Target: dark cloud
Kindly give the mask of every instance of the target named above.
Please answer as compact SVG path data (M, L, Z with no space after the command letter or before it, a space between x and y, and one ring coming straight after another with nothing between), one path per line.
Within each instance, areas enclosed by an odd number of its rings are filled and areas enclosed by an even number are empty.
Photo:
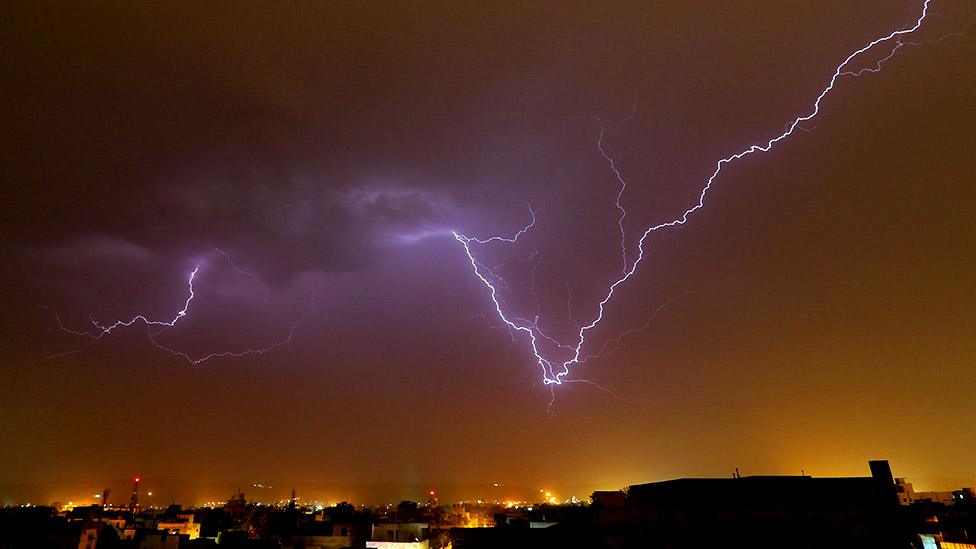
M88 264L105 264L106 262L128 264L148 262L156 258L155 253L147 248L118 237L104 236L90 236L77 239L70 243L60 246L42 248L35 251L34 258L40 262L70 267Z

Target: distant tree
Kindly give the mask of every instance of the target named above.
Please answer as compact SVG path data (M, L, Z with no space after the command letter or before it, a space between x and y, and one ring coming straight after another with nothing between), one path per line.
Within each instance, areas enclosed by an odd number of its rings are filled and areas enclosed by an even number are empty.
M416 501L404 500L397 505L397 510L400 512L415 512L419 509L419 505Z

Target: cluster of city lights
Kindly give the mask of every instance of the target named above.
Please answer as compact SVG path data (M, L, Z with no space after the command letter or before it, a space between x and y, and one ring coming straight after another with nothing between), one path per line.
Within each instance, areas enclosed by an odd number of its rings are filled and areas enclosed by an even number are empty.
M510 499L500 500L488 500L482 499L457 501L458 505L498 506L510 509L524 509L530 511L539 504L558 505L577 505L585 502L575 496L560 501L558 497L549 490L539 490L540 498L536 501ZM69 511L77 507L85 507L98 504L102 496L94 493L92 501L83 501L76 504L73 500L59 506L59 510ZM312 510L308 512L317 512L336 507L339 503L335 501L323 502L319 500L314 501L300 506ZM291 504L292 499L280 499L269 502L253 501L249 505L283 508ZM219 508L224 507L228 504L228 500L210 500L198 505L202 508ZM113 509L127 509L128 505L107 505L106 508ZM19 507L35 507L34 503L29 502L15 505ZM392 502L384 505L387 510L396 507ZM363 507L363 505L351 503L355 508ZM294 498L296 503L299 498ZM146 495L152 495L151 491ZM155 508L153 505L147 508Z

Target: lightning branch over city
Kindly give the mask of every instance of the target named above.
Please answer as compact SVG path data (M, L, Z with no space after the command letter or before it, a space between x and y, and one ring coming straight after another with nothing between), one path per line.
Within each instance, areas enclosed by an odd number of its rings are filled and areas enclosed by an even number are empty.
M804 123L815 119L821 111L821 104L843 75L854 77L877 72L905 45L920 45L903 39L921 28L929 13L930 0L924 0L920 13L911 25L874 39L845 57L836 67L829 81L816 97L809 111L794 118L781 133L759 144L755 144L716 161L714 170L701 187L697 202L672 219L649 226L643 232L637 244L638 253L632 261L628 260L624 222L627 212L622 202L627 189L627 182L616 162L603 146L606 134L619 129L634 117L637 105L636 94L633 108L628 116L615 126L602 128L597 146L619 185L615 205L619 212L618 223L621 237L622 275L608 286L603 298L598 302L596 315L588 323L580 325L572 344L558 343L556 348L569 351L569 358L559 359L546 354L540 348L540 339L553 340L541 331L537 321L528 321L505 311L499 295L498 276L479 262L473 246L497 243L512 244L532 228L536 220L517 231L513 236L495 236L475 238L454 230L453 236L461 244L475 275L488 290L495 311L500 320L512 330L526 335L536 363L541 370L543 384L551 386L573 381L570 377L572 367L597 356L584 353L587 334L597 327L605 317L608 305L620 287L634 275L645 257L645 242L652 234L687 223L691 216L704 207L709 192L718 179L724 167L753 154L769 152L777 143L790 137ZM850 68L856 59L884 44L891 44L890 50L873 65L859 69ZM618 341L622 335L610 340Z

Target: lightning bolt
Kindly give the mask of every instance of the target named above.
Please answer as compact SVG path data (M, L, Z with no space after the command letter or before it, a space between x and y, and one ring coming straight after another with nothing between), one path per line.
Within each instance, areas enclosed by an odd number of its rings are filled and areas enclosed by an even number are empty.
M101 324L96 320L92 318L90 320L93 325L98 331L94 333L90 332L81 332L69 330L64 330L75 335L86 335L95 340L98 340L114 331L118 328L128 327L141 322L148 326L174 327L178 321L186 316L191 303L195 296L193 284L200 267L196 265L193 270L189 273L187 283L188 295L182 308L175 315L171 320L167 321L152 320L141 314L135 316L128 320L120 320L110 325L105 326Z
M627 253L626 246L626 232L624 226L624 221L627 215L627 211L621 203L622 199L627 187L627 183L618 166L615 159L611 157L604 147L604 139L608 133L617 131L625 125L635 116L637 111L638 95L635 90L631 112L615 126L611 127L602 127L599 136L597 143L597 147L602 157L604 158L619 184L619 190L614 204L620 213L618 220L618 225L621 237L620 242L622 261L622 272L626 273L628 269Z
M300 323L300 319L293 322L289 329L286 337L267 346L262 348L247 349L242 351L228 351L214 352L195 358L183 351L176 350L161 344L155 339L155 335L151 331L147 331L147 337L154 346L175 356L183 359L192 365L198 365L209 360L217 358L241 358L252 355L261 355L288 344L292 341L294 334Z
M191 304L195 297L194 282L200 270L200 265L196 265L187 275L187 296L181 309L169 320L153 320L143 314L136 315L127 320L121 320L105 325L92 318L89 320L95 330L75 330L65 326L59 314L54 310L54 315L59 329L64 332L76 336L90 339L84 346L52 355L47 358L57 358L82 351L117 330L139 324L146 326L148 339L155 347L185 360L194 366L215 358L242 357L253 355L260 355L290 343L303 317L297 319L293 322L284 338L264 347L247 349L240 351L223 351L209 353L199 357L194 357L188 353L171 348L160 343L157 338L160 332L173 327L188 314ZM226 252L216 248L215 251L226 259L229 265L239 274L259 280L256 275L238 267ZM315 307L315 301L313 297L310 310L305 316L311 315ZM153 327L159 327L159 331L153 333Z
M243 269L236 264L230 254L219 248L214 248L215 252L223 257L231 268L240 275L251 279L257 282L261 282L260 277L254 273Z
M616 126L601 128L597 147L620 186L615 203L619 212L618 225L620 229L623 272L608 288L598 304L596 316L588 323L581 325L572 344L559 344L560 349L570 348L572 356L566 360L554 359L541 352L539 346L540 339L555 341L541 332L537 322L511 316L503 310L496 284L499 277L479 263L472 248L473 244L514 243L535 225L535 216L533 212L532 222L519 230L511 237L497 236L474 238L457 231L452 231L453 238L462 246L475 275L487 289L497 315L512 331L527 335L536 364L541 368L543 385L552 386L570 382L590 382L569 378L571 367L593 357L582 353L587 334L604 319L606 308L620 286L632 277L645 257L644 245L647 238L655 232L685 224L694 213L704 207L707 196L725 166L751 155L770 151L775 145L791 136L803 123L813 120L821 111L821 103L833 89L841 76L858 76L870 72L878 72L905 44L916 45L920 43L903 41L902 37L913 33L920 28L928 15L930 0L924 0L920 14L913 24L874 39L845 57L835 68L829 81L816 97L809 111L794 118L781 133L759 144L755 144L716 161L714 170L704 183L698 196L698 200L679 215L667 221L647 227L639 240L637 257L628 265L624 219L627 213L621 202L627 187L627 183L613 158L606 152L603 143L607 133L617 130L633 118L636 111L636 95L632 112ZM855 59L878 46L895 41L890 52L871 67L855 70L849 68ZM620 336L610 341L619 341Z
M462 237L469 242L475 242L479 244L488 244L494 242L505 242L510 244L518 241L520 237L529 231L535 226L536 220L536 214L538 210L534 209L531 204L527 204L530 213L531 221L526 225L520 229L511 237L499 236L493 236L485 239L481 239L472 237ZM458 237L457 233L453 233L456 239Z

